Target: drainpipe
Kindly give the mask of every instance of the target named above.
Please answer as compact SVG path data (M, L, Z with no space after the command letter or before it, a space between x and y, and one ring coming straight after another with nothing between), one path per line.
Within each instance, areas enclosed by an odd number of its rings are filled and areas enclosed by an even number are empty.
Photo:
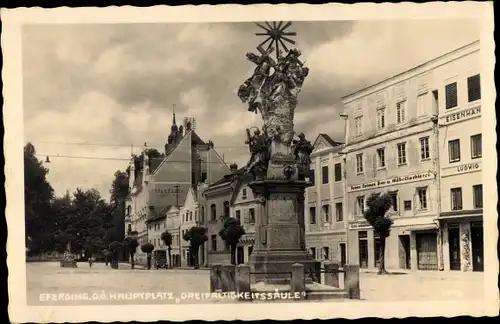
M439 144L439 124L438 111L430 118L433 124L434 144L434 163L435 172L434 172L436 184L437 195L437 214L438 236L438 247L439 259L440 261L438 267L440 272L444 270L443 240L443 236L442 225L440 221L441 208L441 204L440 169Z
M343 202L342 211L344 219L345 232L346 242L345 241L346 264L350 264L349 259L349 239L348 241L349 233L349 220L347 204L348 200L347 193L347 173L346 169L347 149L349 136L348 131L348 114L340 114L340 116L344 121L344 146L342 150L339 154L342 155L342 159L343 163L342 167L343 189Z

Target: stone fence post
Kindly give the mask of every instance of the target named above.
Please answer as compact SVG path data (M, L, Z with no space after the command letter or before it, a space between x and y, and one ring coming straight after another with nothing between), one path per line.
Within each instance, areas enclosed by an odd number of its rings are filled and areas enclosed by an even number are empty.
M222 292L232 292L236 290L235 275L235 265L229 264L225 264L227 265L222 265L221 270L221 274Z
M241 264L237 266L236 267L236 292L239 293L250 293L251 291L250 280L250 266L245 264ZM243 298L242 301L251 301L251 299Z
M306 291L305 290L304 266L302 264L296 263L292 265L291 287L291 292L292 294L299 293L301 297L301 299L305 299L305 295L301 294Z
M222 289L221 280L221 269L222 265L220 264L214 264L210 266L210 292L214 292L217 290Z
M324 262L325 275L325 285L331 286L339 288L339 275L338 271L339 269L339 265L338 263L328 262Z
M348 294L348 298L351 299L360 299L360 293L359 270L359 265L344 265L345 276L344 277L344 287Z

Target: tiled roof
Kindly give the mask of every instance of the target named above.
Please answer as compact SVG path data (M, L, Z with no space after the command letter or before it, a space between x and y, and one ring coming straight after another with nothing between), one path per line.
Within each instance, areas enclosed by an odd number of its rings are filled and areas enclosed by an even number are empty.
M158 211L155 210L150 212L147 219L147 222L152 222L167 218L166 217L166 213L170 208L173 205L168 205L162 208Z

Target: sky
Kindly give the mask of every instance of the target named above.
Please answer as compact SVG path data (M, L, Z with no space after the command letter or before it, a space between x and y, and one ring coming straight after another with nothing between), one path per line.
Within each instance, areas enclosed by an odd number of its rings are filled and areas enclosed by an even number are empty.
M153 24L53 24L24 25L22 34L24 141L34 143L39 159L45 160L46 155L60 155L44 165L49 169L48 179L58 196L82 188L95 188L107 199L115 170L125 170L132 152L139 153L144 143L162 152L172 123L172 108L174 103L178 122L184 117L195 117L196 131L204 141L212 140L217 151L229 163L245 164L250 156L245 145L245 128L262 125L261 115L251 114L236 95L237 88L252 74L254 67L245 57L246 52L256 52L256 47L263 39L253 34L263 31L253 23L241 23L181 24L177 23ZM339 142L343 140L343 121L339 118L342 108L341 97L399 73L480 38L479 24L473 20L405 20L381 21L362 21L293 22L289 30L298 34L294 39L310 72L304 83L295 115L295 130L304 133L312 143L319 133L326 133Z

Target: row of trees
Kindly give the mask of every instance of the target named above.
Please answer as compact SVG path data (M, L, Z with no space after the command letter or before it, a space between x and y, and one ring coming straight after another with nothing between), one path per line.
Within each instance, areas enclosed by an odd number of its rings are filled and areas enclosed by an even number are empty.
M106 202L97 190L93 189L84 190L79 188L71 195L67 192L63 197L55 197L53 188L47 180L48 169L37 159L35 147L29 142L24 148L25 213L26 245L30 253L37 254L56 251L63 252L68 249L73 253L87 257L100 251L109 251L110 243L122 241L124 236L125 199L128 194L128 176L127 172L116 171L112 185L110 202Z

